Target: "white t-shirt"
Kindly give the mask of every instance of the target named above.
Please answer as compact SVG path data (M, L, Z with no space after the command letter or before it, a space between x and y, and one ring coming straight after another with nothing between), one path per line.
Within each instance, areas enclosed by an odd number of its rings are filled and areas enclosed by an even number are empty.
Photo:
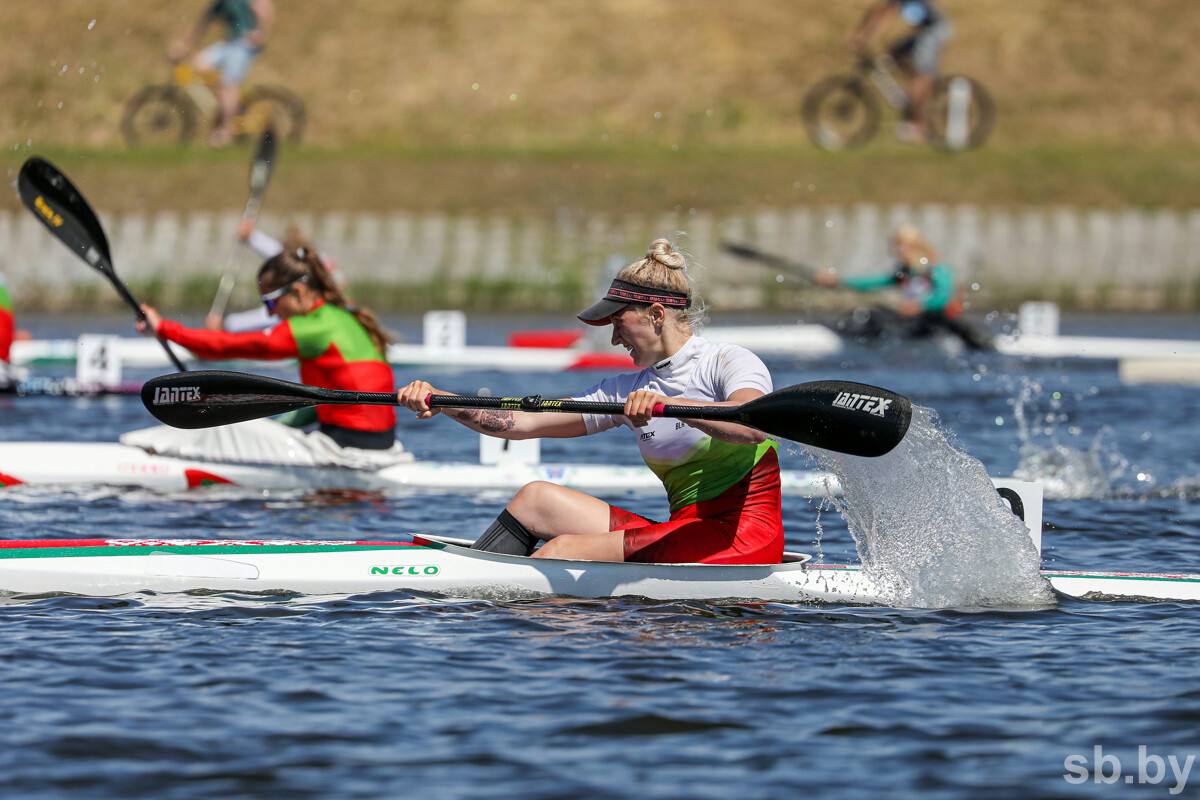
M624 416L583 414L588 435L624 425L636 435L640 452L645 462L664 482L673 511L682 506L713 498L742 479L775 443L769 440L760 445L734 444L713 438L683 421L671 418L654 418L645 427L637 428ZM725 401L739 389L755 389L765 393L773 392L773 383L769 372L761 360L749 350L733 344L715 344L693 335L672 357L639 372L608 377L576 399L598 401L623 402L635 390L646 389L666 396L713 402Z

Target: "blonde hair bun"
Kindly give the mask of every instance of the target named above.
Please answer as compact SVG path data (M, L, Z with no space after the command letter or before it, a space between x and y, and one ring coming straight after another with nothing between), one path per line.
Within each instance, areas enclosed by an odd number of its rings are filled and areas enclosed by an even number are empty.
M686 265L685 257L673 248L669 240L661 238L653 241L646 255L646 260L652 260L671 269L684 269Z

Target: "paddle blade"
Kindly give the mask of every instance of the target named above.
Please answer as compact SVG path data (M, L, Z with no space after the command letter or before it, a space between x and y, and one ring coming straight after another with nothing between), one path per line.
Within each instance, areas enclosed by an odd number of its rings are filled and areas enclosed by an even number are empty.
M272 378L225 371L198 371L157 377L145 382L141 392L142 402L148 411L160 421L173 427L185 429L207 428L266 417L322 403L326 400L327 390Z
M846 381L814 381L780 390L751 401L740 407L742 421L769 434L819 448L865 457L876 457L888 453L903 439L911 420L911 401L906 397L878 387Z
M107 275L112 273L109 245L102 227L93 210L78 189L53 164L39 157L31 157L23 164L18 177L18 192L24 204L47 229L90 266Z

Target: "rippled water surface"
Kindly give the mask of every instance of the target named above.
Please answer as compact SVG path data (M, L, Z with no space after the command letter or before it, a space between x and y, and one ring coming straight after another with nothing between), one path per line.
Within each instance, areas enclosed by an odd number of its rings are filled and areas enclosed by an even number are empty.
M1085 797L1128 789L1125 776L1137 777L1138 755L1200 759L1200 607L1177 603L1135 604L1061 600L1054 607L939 610L569 599L497 603L400 594L323 598L221 595L92 599L61 597L0 601L4 687L0 788L11 797L382 797L871 797ZM777 385L839 375L890 387L935 410L954 441L997 475L1033 470L1064 491L1046 504L1045 562L1049 567L1200 571L1200 388L1120 385L1112 363L1027 364L994 358L950 359L927 352L852 353L817 365L772 364ZM263 496L218 492L181 497L90 489L78 492L15 491L0 496L0 529L7 538L146 536L327 538L422 530L473 537L507 499L500 495ZM79 400L0 398L0 440L106 440L150 421L135 399ZM841 562L855 558L854 544L836 510L792 499L784 505L789 545ZM585 387L589 375L438 374L433 383L453 390L556 394ZM445 421L402 420L399 434L419 458L472 460L478 440ZM636 449L620 433L543 445L544 459L636 463ZM1124 771L1114 784L1065 781L1065 760L1078 755L1089 770L1097 755L1116 755ZM1104 321L1104 332L1196 337L1186 319L1149 331L1144 320ZM1166 796L1180 776L1149 765L1147 795ZM662 499L616 497L640 513L663 515ZM784 465L799 469L813 464L793 447ZM1199 765L1181 793L1200 793ZM486 337L514 322L496 321L474 335Z

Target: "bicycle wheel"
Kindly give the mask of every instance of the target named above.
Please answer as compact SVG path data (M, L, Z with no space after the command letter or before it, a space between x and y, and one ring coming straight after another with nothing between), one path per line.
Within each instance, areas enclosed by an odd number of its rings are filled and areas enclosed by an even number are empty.
M299 143L306 124L306 111L302 100L288 90L270 86L257 86L249 89L243 98L238 120L235 125L237 139L240 141L248 137L256 137L272 125L278 137L292 143Z
M801 111L809 138L818 147L831 151L862 146L873 137L879 127L880 115L879 104L864 82L857 75L836 75L824 79L808 92L803 101Z
M145 87L133 96L127 104L121 121L121 132L130 147L144 145L187 144L194 136L198 111L193 100L177 86L168 84Z
M965 75L947 75L938 79L934 87L927 115L929 139L932 144L950 150L961 150L975 148L984 143L991 131L994 118L994 104L986 89L977 81Z

